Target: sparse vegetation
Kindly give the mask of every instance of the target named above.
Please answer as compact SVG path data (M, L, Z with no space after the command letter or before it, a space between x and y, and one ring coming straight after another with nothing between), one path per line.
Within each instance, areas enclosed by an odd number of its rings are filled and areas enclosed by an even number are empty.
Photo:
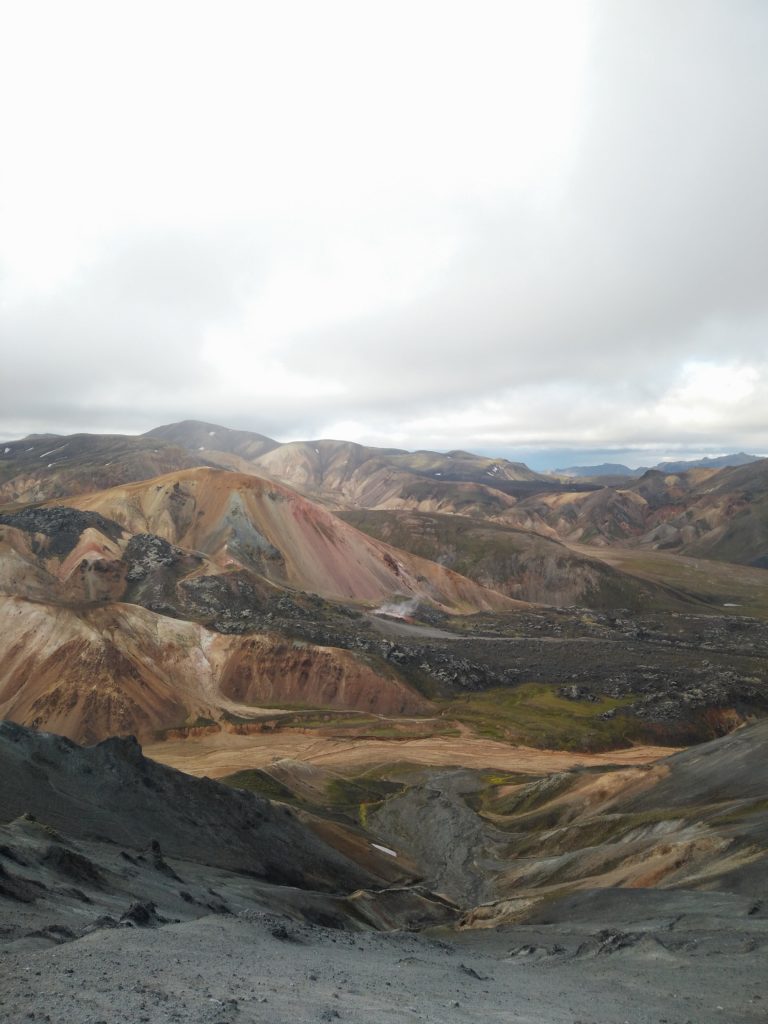
M638 725L628 717L619 715L606 720L600 716L631 704L632 697L618 699L604 698L589 702L571 701L559 696L552 685L529 683L507 690L494 689L441 702L441 714L469 726L479 735L490 739L553 749L596 751L629 745L638 734Z

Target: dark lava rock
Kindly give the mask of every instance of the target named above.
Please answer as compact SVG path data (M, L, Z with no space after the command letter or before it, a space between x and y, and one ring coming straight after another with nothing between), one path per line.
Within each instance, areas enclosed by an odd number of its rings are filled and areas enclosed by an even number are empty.
M9 872L0 863L0 896L22 903L33 903L37 897L46 891L46 887L42 883L29 879L23 878Z
M181 582L179 589L183 595L185 605L195 617L209 622L220 633L244 633L254 628L256 614L263 605L263 598L251 575L243 570L220 576L201 576Z
M98 867L91 860L75 851L53 842L48 848L43 858L43 863L58 873L79 882L97 886L101 885L104 881L102 873Z
M143 580L158 568L172 567L188 557L187 553L176 547L164 539L154 534L143 533L134 535L127 544L123 556L128 568L126 577L130 582Z
M34 534L41 534L49 539L43 544L33 544L34 552L64 557L73 550L85 529L92 528L97 530L113 541L117 541L124 533L123 528L117 523L95 512L79 510L62 506L46 508L26 508L19 512L0 515L0 523Z
M151 901L142 902L137 901L130 905L128 910L121 915L120 923L124 925L143 927L156 927L161 924L167 923L167 920L158 914L156 904Z
M160 844L156 839L153 839L147 852L151 860L152 865L154 869L177 881L183 881L176 872L168 865L163 856Z

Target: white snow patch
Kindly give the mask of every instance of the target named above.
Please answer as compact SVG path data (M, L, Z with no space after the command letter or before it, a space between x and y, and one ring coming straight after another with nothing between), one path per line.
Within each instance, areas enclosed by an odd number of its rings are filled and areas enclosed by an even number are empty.
M57 448L44 453L38 457L42 458L60 451L67 447L67 443Z
M199 449L200 451L204 451L205 450L204 446L200 446Z
M216 431L209 431L207 435L212 437L215 436Z
M437 476L442 476L442 472L438 471L436 471L434 475Z
M320 453L318 448L316 448L314 449L315 453L320 454Z
M4 452L4 454L10 453L11 449L10 447L5 447Z
M723 607L741 607L741 604L733 603L724 603Z
M394 857L398 856L397 852L391 849L377 843L371 843L372 847L390 856Z

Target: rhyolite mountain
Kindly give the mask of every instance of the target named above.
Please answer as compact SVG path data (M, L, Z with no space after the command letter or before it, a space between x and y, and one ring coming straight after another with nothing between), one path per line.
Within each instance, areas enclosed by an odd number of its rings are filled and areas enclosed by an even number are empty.
M678 590L619 571L599 559L578 553L555 537L471 517L402 510L353 510L338 512L339 517L374 537L450 568L490 588L519 600L562 606L579 606L608 611L621 607L636 612L667 608L671 610L693 610L694 603Z
M745 453L678 463L670 462L628 474L636 478L614 486L554 481L550 475L535 473L523 464L456 451L444 453L376 449L347 442L323 440L280 444L260 435L191 421L156 429L151 435L215 462L218 457L215 445L241 460L239 467L279 480L333 509L403 509L416 512L461 515L503 524L582 544L639 544L755 565L768 558L768 533L763 527L762 496L766 461Z
M323 600L363 609L397 601L421 602L436 611L469 612L512 610L516 603L441 566L374 540L279 483L217 469L197 468L74 498L71 505L28 508L0 514L0 715L89 741L126 730L142 736L197 720L250 714L251 706L299 703L402 714L428 710L428 702L385 664L345 649L285 640L274 617L323 617Z
M755 566L768 565L768 460L761 459L747 464L719 469L692 469L685 472L664 472L650 470L637 480L588 492L540 494L520 501L504 518L508 523L573 542L603 546L617 545L654 548Z
M160 428L150 437L36 436L0 446L0 715L90 742L126 730L145 738L165 730L248 725L267 708L329 708L387 716L435 714L434 699L533 681L619 699L635 724L609 736L627 743L657 727L662 738L706 735L762 712L764 703L759 644L734 655L733 630L716 619L697 625L699 615L737 617L743 600L737 587L672 578L642 565L624 571L596 556L605 551L651 548L760 566L766 563L767 459L737 467L663 474L652 470L627 486L568 489L517 464L463 453L401 452L330 441L281 444L261 435L194 421ZM424 632L382 639L370 614L376 610L419 617ZM632 620L670 611L685 612L684 637L717 636L707 655L675 638L668 622ZM439 629L446 616L487 617ZM607 743L610 731L596 722L592 743ZM555 613L530 608L531 601L561 608ZM750 591L749 609L762 616L760 603ZM277 478L292 478L304 495Z

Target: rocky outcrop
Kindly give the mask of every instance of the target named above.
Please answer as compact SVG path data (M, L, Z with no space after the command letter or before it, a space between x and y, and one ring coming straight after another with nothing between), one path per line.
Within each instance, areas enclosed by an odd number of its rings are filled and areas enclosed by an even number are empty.
M39 537L31 543L36 554L63 559L73 550L85 530L93 529L113 541L118 541L124 532L120 525L95 512L60 506L26 508L14 513L0 514L0 525L8 525Z

